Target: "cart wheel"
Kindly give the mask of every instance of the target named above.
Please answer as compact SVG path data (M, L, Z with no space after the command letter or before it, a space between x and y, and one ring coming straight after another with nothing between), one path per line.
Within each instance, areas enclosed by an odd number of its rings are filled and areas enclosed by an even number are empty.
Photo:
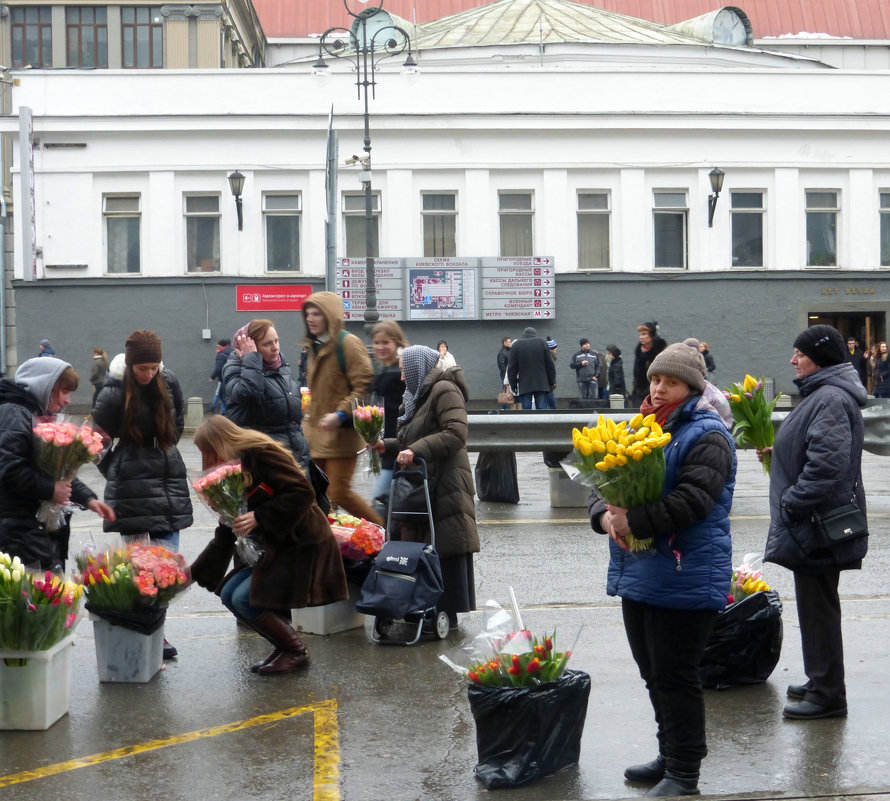
M446 639L449 633L450 625L448 613L443 611L439 611L435 620L435 633L438 639L442 640Z

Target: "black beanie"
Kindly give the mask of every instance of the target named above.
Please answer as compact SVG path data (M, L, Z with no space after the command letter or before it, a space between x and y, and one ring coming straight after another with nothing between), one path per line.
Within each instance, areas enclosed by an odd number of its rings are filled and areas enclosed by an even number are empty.
M579 342L579 345L583 347L585 344L589 344L589 339L585 338L581 338Z
M793 343L793 347L811 359L820 367L825 367L840 364L849 361L849 352L842 336L835 328L824 324L818 324L810 327L801 332Z

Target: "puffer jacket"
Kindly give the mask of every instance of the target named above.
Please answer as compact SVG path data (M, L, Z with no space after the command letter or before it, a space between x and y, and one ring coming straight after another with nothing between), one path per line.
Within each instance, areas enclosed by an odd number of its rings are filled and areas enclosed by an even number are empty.
M665 608L688 610L722 610L726 604L732 569L729 515L735 483L736 465L735 447L728 430L715 412L697 407L700 397L694 397L669 419L664 429L672 434L671 442L665 447L666 469L664 492L660 500L628 510L628 523L636 538L654 538L655 555L633 555L620 549L611 539L607 586L608 594ZM593 529L603 534L600 518L607 508L595 489L591 494L588 510Z
M426 461L433 504L437 551L442 557L479 552L480 546L475 517L474 485L466 447L468 429L466 403L469 395L467 384L461 369L457 367L444 371L439 368L432 368L421 386L414 416L399 428L397 440L385 440L386 452L393 455L399 450L408 448Z
M243 358L233 350L222 369L222 380L226 401L226 416L239 426L263 432L291 450L304 470L308 468L309 450L302 429L301 399L294 385L290 367L283 359L281 367L274 369L265 368L259 351L246 353Z
M764 559L794 571L813 575L828 571L860 568L868 547L868 538L834 546L831 550L818 547L819 541L811 519L813 511L829 511L850 502L855 485L855 498L864 512L866 501L861 475L861 460L864 432L861 409L866 403L866 393L852 364L845 363L824 368L795 381L803 398L778 428L772 453L770 475L770 506L771 520Z
M249 600L255 608L284 610L326 604L345 599L348 594L342 557L326 517L317 504L312 486L292 461L278 450L269 448L252 448L241 455L242 464L253 478L254 487L263 482L271 491L271 497L266 493L255 493L248 498L248 511L254 511L258 527L256 532L265 553L254 567L250 582ZM225 574L235 552L235 536L230 527L221 525L217 528L213 539L192 565L191 574L198 584L218 594L232 573Z
M108 378L93 407L93 419L116 443L100 466L106 477L105 500L115 511L116 521L104 521L104 530L132 534L147 532L181 531L191 525L193 520L187 473L182 457L175 445L163 449L155 446L155 426L154 417L147 403L143 402L139 425L143 438L142 445L129 440L124 433L123 359L121 355L112 360ZM178 440L184 428L184 414L182 393L178 381L172 372L162 367L162 374L170 396Z
M342 299L334 292L320 292L311 294L303 306L312 305L321 311L327 320L328 330L325 339L317 341L310 336L302 342L308 347L307 380L311 393L311 400L304 422L304 430L313 459L342 458L353 458L366 444L352 426L352 399L361 400L370 395L373 381L373 371L365 344L355 335L347 333L341 338L344 327ZM330 430L319 429L318 423L325 415L333 412L342 412L345 418L343 427ZM345 370L341 368L338 350L342 350Z

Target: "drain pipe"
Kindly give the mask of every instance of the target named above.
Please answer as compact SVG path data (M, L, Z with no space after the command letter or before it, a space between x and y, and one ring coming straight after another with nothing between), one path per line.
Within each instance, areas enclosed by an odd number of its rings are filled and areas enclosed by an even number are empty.
M1 188L0 190L0 377L5 377L7 369L6 305L6 294L5 290L6 274L5 240L7 217L7 204Z

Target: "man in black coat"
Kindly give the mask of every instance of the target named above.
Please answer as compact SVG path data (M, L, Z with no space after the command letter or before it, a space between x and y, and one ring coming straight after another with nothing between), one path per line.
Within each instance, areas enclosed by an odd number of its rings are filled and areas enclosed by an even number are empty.
M226 407L225 398L222 385L222 371L230 354L233 350L229 339L219 339L217 346L217 350L214 369L210 376L209 380L218 382L214 397L210 405L209 409L212 413L219 407L221 414L226 415Z
M550 350L544 338L537 336L536 331L533 327L527 327L520 338L514 341L511 348L508 366L508 380L512 391L524 410L531 410L533 401L536 409L556 408L548 396L555 389L556 383L555 363L550 354Z
M857 340L853 336L847 337L847 348L850 354L850 360L863 385L867 387L867 362L865 356L860 348Z

